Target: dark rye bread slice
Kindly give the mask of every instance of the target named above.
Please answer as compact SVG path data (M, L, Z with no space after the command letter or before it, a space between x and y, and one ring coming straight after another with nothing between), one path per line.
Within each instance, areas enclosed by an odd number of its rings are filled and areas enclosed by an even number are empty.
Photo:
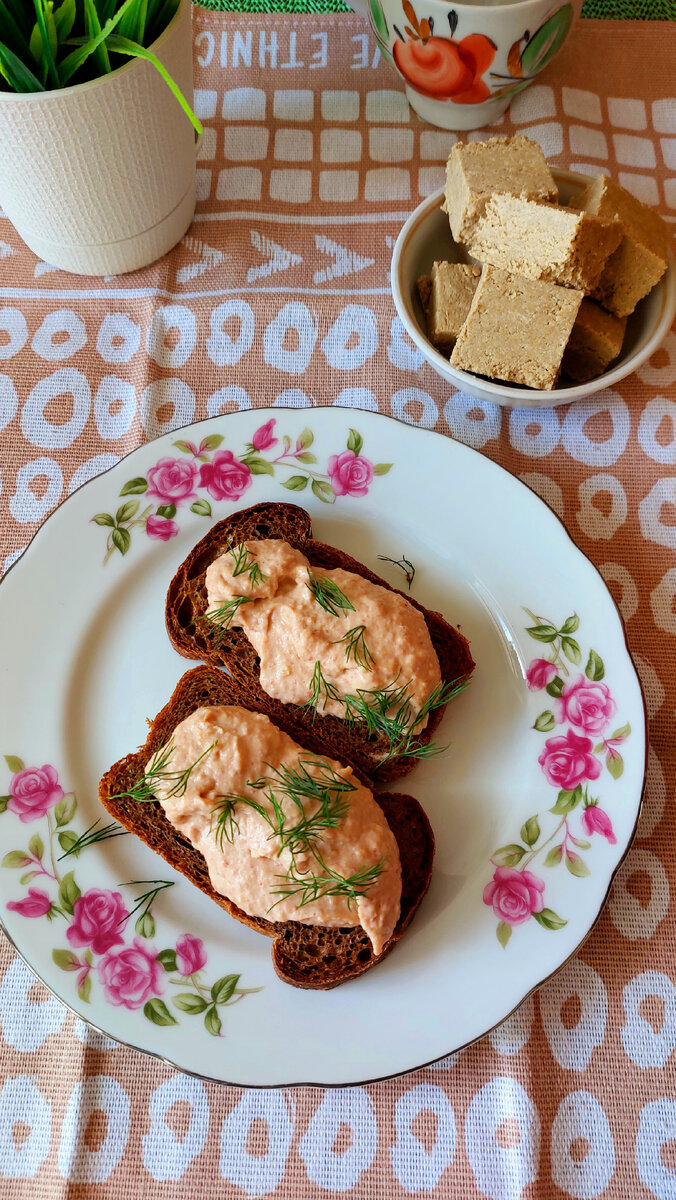
M99 799L110 815L178 870L234 918L273 939L272 956L275 971L284 982L306 989L329 989L358 976L383 959L405 932L429 886L434 853L434 835L424 811L413 797L400 794L381 794L376 798L398 843L402 872L401 915L393 933L378 957L373 952L370 941L361 927L337 928L305 925L297 921L277 922L248 915L212 888L205 859L168 821L159 802L136 802L129 798L112 798L130 788L141 776L145 765L157 748L169 741L176 726L200 706L240 704L240 690L226 674L206 667L198 667L184 674L169 701L151 723L146 745L113 765L99 783ZM295 731L280 721L279 727L295 738Z
M174 647L184 657L227 669L241 687L242 703L266 714L276 723L292 720L292 735L302 737L310 750L351 763L374 782L386 783L409 773L418 759L407 757L380 763L388 748L387 741L366 738L360 725L349 728L338 716L313 714L296 705L285 704L269 696L260 686L259 658L244 631L235 627L227 630L217 646L204 616L208 608L205 575L208 565L231 545L263 538L279 538L301 551L314 567L347 570L391 591L398 590L344 552L313 539L310 515L301 507L286 503L264 503L236 512L213 526L181 564L168 589L165 614L168 633ZM426 609L405 592L397 592L424 615L445 683L468 678L475 667L467 640L437 612ZM419 739L424 745L430 741L443 716L444 708L435 710Z

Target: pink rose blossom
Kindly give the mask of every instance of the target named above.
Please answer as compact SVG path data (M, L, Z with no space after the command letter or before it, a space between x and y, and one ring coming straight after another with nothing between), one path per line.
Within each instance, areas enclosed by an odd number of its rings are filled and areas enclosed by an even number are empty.
M178 525L172 520L157 514L152 514L147 518L146 527L146 532L149 537L164 541L168 541L179 532Z
M530 664L527 670L526 675L527 686L531 690L540 690L546 687L557 674L557 670L554 664L543 659L535 659Z
M569 728L565 735L548 739L538 760L549 783L562 790L572 790L583 781L597 779L601 772L601 765L592 753L593 743L589 738L577 734Z
M583 675L579 675L576 681L570 681L563 687L560 698L556 700L559 722L565 721L593 736L600 734L617 710L608 688L604 683L590 681Z
M372 463L364 457L356 455L352 450L347 449L340 454L331 456L328 462L328 472L333 490L336 496L348 495L358 497L366 495L370 484L373 480L374 472Z
M103 954L114 946L124 943L120 925L129 914L120 893L101 889L91 888L75 901L72 922L65 935L73 947L89 946L95 954Z
M581 820L583 828L588 836L598 833L605 837L610 844L616 844L617 839L614 834L611 821L608 815L600 808L596 805L590 805L584 809Z
M109 950L98 964L98 975L107 999L110 1003L132 1009L141 1008L148 999L161 993L164 970L157 960L155 948L144 945L140 938L135 938L132 946Z
M273 432L276 419L273 418L257 429L252 438L252 444L255 450L260 452L268 449L277 443L278 439L273 436Z
M47 893L34 887L30 887L27 896L23 899L19 901L11 901L7 903L7 908L20 914L25 917L35 918L45 916L49 911L51 907L51 901Z
M58 782L57 772L52 765L44 765L40 768L27 768L17 773L12 777L9 787L10 796L7 807L19 816L20 820L25 823L41 817L63 797L64 793Z
M188 976L199 970L206 964L207 956L201 939L186 933L179 938L176 944L176 954L179 973L184 976Z
M164 457L152 468L147 472L149 484L146 495L157 499L162 504L171 504L178 505L184 501L195 499L196 495L195 487L198 468L196 464L185 458L180 459Z
M523 923L533 914L542 911L544 904L543 896L545 883L526 869L521 871L505 866L496 868L493 879L483 890L483 900L486 905L492 906L495 916L511 925Z
M201 466L199 480L200 486L206 488L212 498L216 500L237 500L252 483L251 473L249 467L235 458L230 450L223 450L216 453L210 463L206 463Z

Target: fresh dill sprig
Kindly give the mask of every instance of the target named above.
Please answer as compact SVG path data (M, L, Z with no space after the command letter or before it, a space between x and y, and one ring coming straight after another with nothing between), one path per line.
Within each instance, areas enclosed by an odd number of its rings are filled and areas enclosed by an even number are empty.
M382 761L387 762L393 759L405 757L424 759L435 756L445 748L432 741L422 745L418 736L421 727L430 715L463 691L470 681L463 679L437 685L425 700L416 714L412 712L409 693L410 683L396 687L396 680L385 688L371 690L359 689L355 696L351 695L345 696L345 711L348 724L365 723L369 736L387 740L390 745Z
M322 670L321 663L318 659L315 663L310 683L310 697L303 707L313 712L313 723L321 703L324 710L329 701L343 702L343 697L338 688L325 677Z
M256 560L256 556L242 543L237 546L229 546L228 553L233 559L234 566L232 572L233 578L243 574L247 574L252 588L258 586L266 577Z
M240 607L244 604L253 602L254 597L241 595L237 595L208 611L197 619L208 621L213 627L211 631L214 636L214 644L216 648L223 639Z
M296 767L285 764L276 769L267 764L273 778L263 777L254 781L247 781L249 786L259 788L270 785L295 800L302 798L320 800L323 793L328 792L344 793L356 790L356 786L343 776L337 773L329 763L313 756L300 756ZM308 770L308 766L316 768L319 774L311 774Z
M396 560L387 556L378 555L378 560L388 562L399 568L404 572L407 582L409 591L410 591L416 572L416 568L403 554L400 559Z
M137 802L148 802L156 800L155 788L159 782L171 784L163 799L180 797L185 794L191 774L197 766L218 743L216 739L190 766L181 770L168 770L168 764L175 749L173 741L159 747L143 775L129 790L115 795L110 798L129 798Z
M119 836L126 835L129 831L123 828L115 821L99 828L100 817L94 823L69 846L64 851L59 857L57 862L71 855L78 855L82 850L95 843Z
M359 625L347 631L342 638L335 640L333 644L345 643L345 660L349 663L351 656L357 665L368 671L372 670L374 660L367 646L365 639L365 625Z
M231 844L234 842L235 833L239 834L240 828L235 816L235 808L237 804L243 804L252 808L269 824L271 824L268 813L263 805L249 797L236 793L224 793L217 796L218 803L212 811L210 826L213 826L215 820L215 833L217 846L222 850L224 840Z
M369 867L364 867L349 876L344 876L328 867L319 855L315 854L322 873L317 875L310 873L298 873L293 868L285 875L279 877L282 882L280 886L272 890L280 898L271 906L270 911L285 898L299 896L297 907L301 908L326 896L339 896L345 898L349 908L375 884L386 864L384 858Z
M345 594L331 578L326 576L316 576L308 567L308 581L306 585L316 602L330 615L339 616L351 611L356 611L353 605Z
M119 925L133 918L137 912L142 909L141 915L139 922L148 915L151 907L160 892L173 886L173 881L143 880L135 880L118 886L133 886L150 884L155 885L146 892L140 896L136 897L135 905L131 911L117 923Z

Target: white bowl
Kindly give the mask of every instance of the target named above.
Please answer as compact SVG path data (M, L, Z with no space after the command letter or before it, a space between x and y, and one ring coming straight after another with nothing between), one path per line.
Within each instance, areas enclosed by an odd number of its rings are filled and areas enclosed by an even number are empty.
M653 354L670 329L676 310L676 268L670 252L667 271L658 284L629 317L621 354L606 372L584 383L559 382L554 390L541 390L494 381L455 368L428 340L424 313L417 292L417 280L421 275L429 274L434 260L471 261L464 247L454 242L447 216L440 208L445 193L441 189L421 203L406 221L396 241L391 264L391 285L397 311L413 341L437 373L461 390L482 399L511 407L539 408L568 403L615 384L628 375ZM581 192L588 181L586 176L554 167L552 172L558 187L561 202L566 203Z

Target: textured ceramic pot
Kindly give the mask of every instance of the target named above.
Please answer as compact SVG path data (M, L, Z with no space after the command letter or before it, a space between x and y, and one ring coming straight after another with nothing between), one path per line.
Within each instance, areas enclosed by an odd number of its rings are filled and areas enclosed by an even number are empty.
M75 273L101 275L128 272L152 262L170 250L184 234L192 219L195 203L195 133L191 123L152 63L134 58L113 73L83 84L40 93L0 93L0 144L2 148L0 203L28 247L48 263ZM188 100L192 102L191 0L181 0L178 12L151 48L162 62Z
M451 7L442 0L348 0L352 8L368 19L383 55L391 62L404 81L410 106L427 122L448 130L471 130L491 124L501 116L515 94L524 89L560 50L572 29L582 0L486 0L482 3L457 3Z

